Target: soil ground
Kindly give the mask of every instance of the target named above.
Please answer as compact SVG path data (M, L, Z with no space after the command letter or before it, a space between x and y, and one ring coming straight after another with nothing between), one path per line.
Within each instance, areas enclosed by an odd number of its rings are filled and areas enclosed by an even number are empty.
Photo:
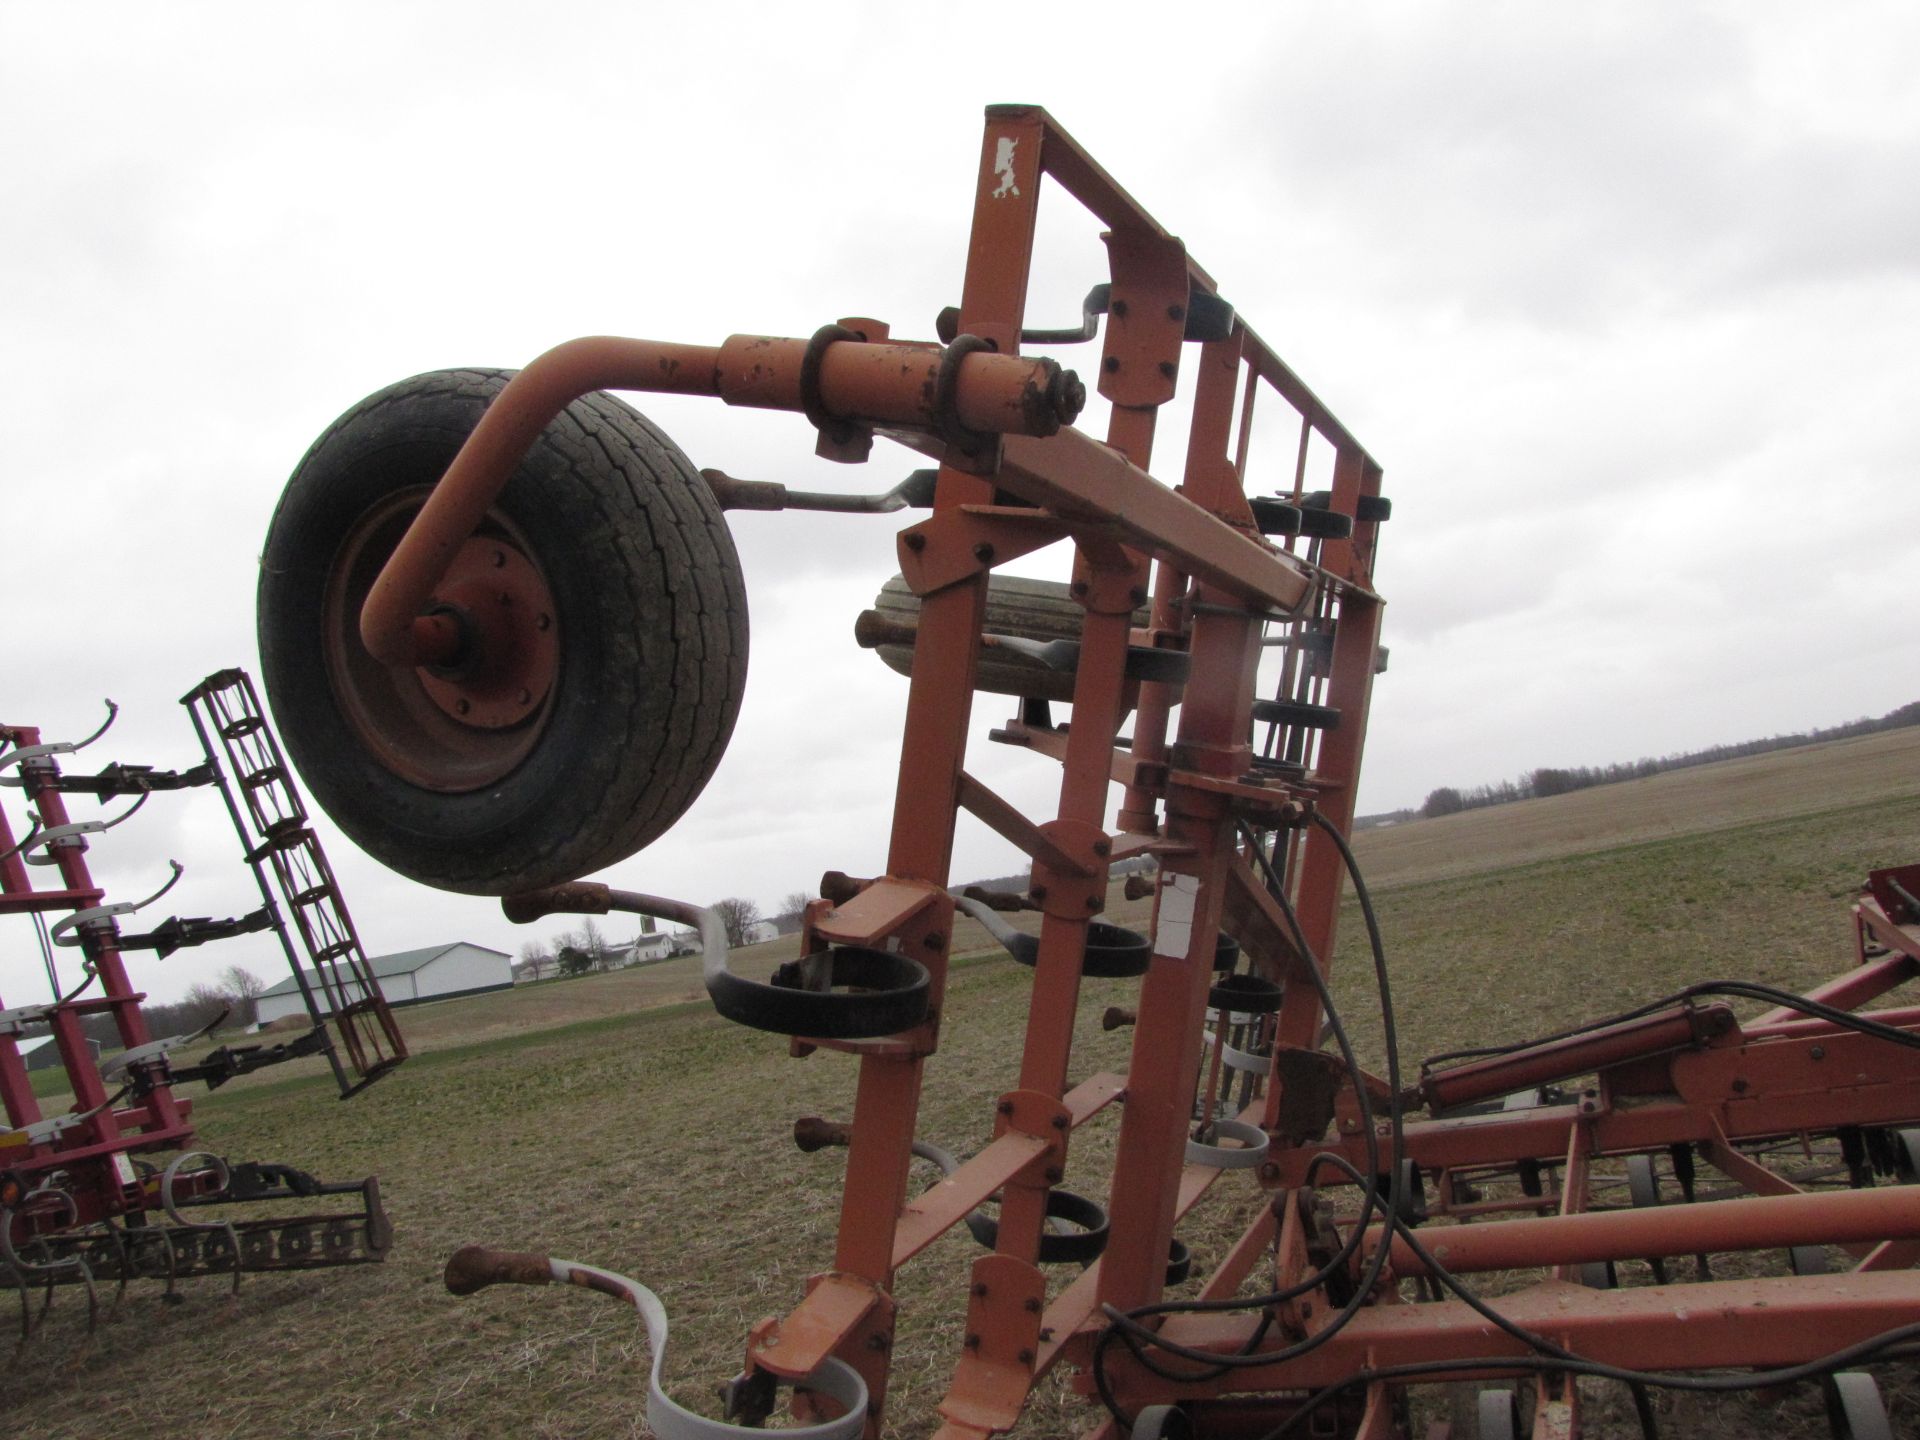
M777 1039L722 1023L700 999L694 960L415 1008L401 1014L416 1058L361 1097L341 1105L322 1075L255 1075L196 1100L203 1144L236 1158L280 1159L332 1179L380 1175L398 1239L386 1265L248 1278L235 1297L211 1279L184 1284L181 1304L160 1304L157 1284L135 1285L90 1336L80 1295L63 1290L38 1334L0 1364L0 1431L46 1438L162 1433L208 1437L640 1436L647 1352L627 1312L589 1295L502 1288L457 1301L438 1282L447 1254L468 1241L539 1250L608 1265L656 1288L673 1318L667 1384L680 1400L711 1408L713 1382L737 1370L748 1326L793 1305L807 1276L828 1266L839 1198L840 1152L799 1155L789 1137L796 1116L848 1114L854 1062L827 1052L796 1062ZM1920 732L1908 731L1736 761L1547 800L1366 833L1359 849L1380 903L1408 1066L1432 1049L1541 1032L1714 975L1804 986L1849 963L1848 904L1866 868L1920 858ZM1029 975L964 927L957 939L942 1050L929 1071L922 1134L965 1155L983 1143L1025 1017ZM903 1272L889 1435L924 1437L960 1346L958 1301L976 1249L962 1231L946 1236ZM1663 1434L1808 1440L1827 1433L1814 1390L1779 1398L1658 1399ZM1100 1030L1106 1006L1131 1003L1136 981L1085 983L1075 1073L1125 1069L1128 1032ZM1369 971L1351 912L1344 922L1334 988L1366 1060L1380 1061ZM1245 1220L1253 1187L1226 1187L1182 1225L1201 1274ZM1076 1435L1090 1414L1057 1383L1037 1397L1021 1435ZM1071 1185L1101 1195L1115 1126L1100 1121L1075 1136ZM1920 1433L1920 1401L1902 1367L1880 1367L1898 1435ZM1638 1433L1617 1395L1593 1385L1588 1436L1620 1440ZM1124 924L1145 911L1115 891L1110 918ZM736 962L769 967L782 951L777 942Z

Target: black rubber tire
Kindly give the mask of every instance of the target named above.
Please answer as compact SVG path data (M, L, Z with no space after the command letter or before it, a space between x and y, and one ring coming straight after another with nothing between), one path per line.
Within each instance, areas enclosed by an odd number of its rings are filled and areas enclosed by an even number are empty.
M1226 973L1210 986L1208 1004L1209 1009L1248 1014L1266 1014L1278 1011L1284 999L1284 988L1278 983L1261 976L1245 973Z
M1309 538L1340 540L1349 538L1352 534L1354 522L1353 517L1337 511L1306 509L1301 512L1300 535Z
M1084 607L1072 597L1067 583L994 573L989 579L983 632L1038 641L1079 640L1085 615ZM1066 703L1072 701L1075 682L1074 670L1050 670L1043 662L1012 650L998 648L982 651L975 682L975 690ZM879 591L873 607L887 620L917 624L921 601L898 574ZM911 676L913 648L907 645L883 645L876 652L887 666L903 676ZM1143 604L1134 611L1132 625L1143 628L1149 624L1149 611Z
M1337 708L1303 701L1262 699L1253 701L1250 711L1254 722L1330 730L1338 729L1342 714Z
M1151 941L1143 934L1101 921L1089 921L1081 974L1095 978L1130 978L1144 975L1150 967L1152 951Z
M1300 533L1303 513L1300 507L1277 498L1263 497L1250 497L1249 504L1257 528L1263 536L1293 536Z
M694 467L669 439L624 402L603 393L579 399L546 428L481 527L517 541L550 589L560 630L561 658L545 707L527 723L543 727L508 773L454 793L412 782L378 759L343 713L336 684L323 661L330 573L345 543L369 517L437 481L511 371L464 369L424 374L388 387L352 408L316 441L287 484L269 528L258 592L258 630L265 684L287 751L318 803L358 845L401 874L441 889L499 895L577 878L631 855L667 831L710 779L731 734L745 685L749 625L739 561L722 514ZM418 684L413 672L387 672L396 688Z
M1106 1209L1097 1202L1068 1190L1056 1188L1049 1191L1045 1203L1045 1215L1077 1227L1070 1231L1042 1231L1036 1261L1041 1264L1077 1263L1087 1265L1103 1254L1109 1235L1109 1218ZM998 1220L977 1208L967 1215L965 1222L975 1241L989 1250L997 1246Z
M841 1039L874 1038L910 1030L927 1019L931 996L929 971L917 961L894 952L861 947L834 947L828 961L830 984L824 991L800 988L802 962L787 962L776 969L771 984L754 981L725 970L706 976L706 987L715 1009L725 1018L756 1029L790 1036Z

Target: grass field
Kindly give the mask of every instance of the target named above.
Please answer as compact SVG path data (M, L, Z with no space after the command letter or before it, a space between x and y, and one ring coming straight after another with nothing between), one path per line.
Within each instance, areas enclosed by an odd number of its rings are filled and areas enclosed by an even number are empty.
M334 1179L380 1174L398 1233L385 1266L248 1280L236 1298L215 1281L193 1281L176 1307L139 1285L90 1338L78 1294L63 1293L42 1333L0 1367L0 1432L47 1438L158 1431L212 1437L637 1436L646 1354L625 1311L589 1296L509 1289L455 1301L438 1284L446 1254L469 1240L545 1251L619 1268L659 1290L674 1320L668 1380L679 1399L708 1406L712 1384L737 1370L748 1325L790 1307L831 1254L840 1152L800 1156L788 1135L795 1116L848 1114L854 1062L824 1052L796 1062L777 1039L724 1024L700 1001L694 961L403 1011L416 1059L362 1097L341 1105L321 1075L254 1076L198 1100L203 1143L237 1158L282 1159ZM1365 834L1361 851L1381 904L1408 1064L1433 1049L1533 1033L1715 975L1803 985L1848 962L1847 902L1866 867L1920 857L1920 733L1896 732ZM942 1051L931 1067L922 1133L964 1154L982 1143L1025 1015L1029 973L992 953L955 961ZM903 1273L890 1434L924 1436L959 1347L959 1297L975 1248L963 1232L946 1236ZM1666 1435L1820 1437L1817 1396L1660 1404ZM1130 1002L1135 981L1086 983L1075 1073L1124 1068L1128 1033L1098 1029L1106 1005ZM1378 1034L1354 922L1345 924L1335 988L1363 1050L1377 1059ZM1237 1229L1253 1186L1229 1186L1182 1227L1202 1266ZM1103 1118L1076 1136L1070 1185L1100 1194L1115 1126ZM1076 1434L1088 1418L1078 1402L1049 1391L1019 1433L1034 1437ZM1895 1388L1895 1434L1920 1431L1910 1387ZM1607 1408L1587 1433L1601 1440L1637 1433ZM981 936L962 931L954 952L985 951ZM1141 911L1116 899L1113 919Z

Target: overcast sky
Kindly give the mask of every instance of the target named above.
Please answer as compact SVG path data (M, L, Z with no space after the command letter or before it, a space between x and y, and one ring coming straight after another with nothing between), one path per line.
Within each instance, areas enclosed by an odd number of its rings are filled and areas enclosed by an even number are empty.
M457 364L518 365L562 338L598 332L713 343L734 332L804 335L842 314L875 314L915 337L958 295L983 106L1043 103L1217 276L1225 293L1382 460L1395 509L1378 561L1393 663L1377 687L1361 809L1416 805L1428 790L1834 723L1920 698L1912 577L1919 572L1920 12L1901 4L972 7L937 25L903 4L691 8L630 4L0 5L0 644L0 718L68 738L92 729L111 695L123 720L74 770L111 760L184 767L199 757L179 696L213 669L253 667L256 560L279 488L314 436L358 398L408 374ZM903 682L850 642L851 621L895 567L887 520L738 516L754 644L741 723L717 778L679 827L609 878L698 901L744 892L768 908L830 867L869 874L883 864ZM151 915L237 913L253 894L217 796L161 796L92 851L111 899L137 899L179 858L188 877ZM885 489L917 462L898 450L859 470L816 462L801 418L641 399L697 465L817 488ZM490 901L427 892L378 868L320 827L368 947L377 953L461 938L507 950L562 927L511 928ZM1054 206L1030 315L1065 322L1104 269L1091 222ZM1004 703L982 698L970 768L1037 811L1058 786L1051 765L983 742ZM139 984L166 997L236 961L279 979L275 952L246 940L136 966ZM35 1000L45 988L28 922L0 919L0 1002ZM960 877L1013 869L1010 849L963 821Z

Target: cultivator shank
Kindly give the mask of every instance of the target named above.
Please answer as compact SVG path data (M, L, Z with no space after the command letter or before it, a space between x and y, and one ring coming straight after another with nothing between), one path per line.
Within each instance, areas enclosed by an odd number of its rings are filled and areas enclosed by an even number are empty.
M1064 1361L1099 1403L1092 1434L1408 1437L1407 1387L1432 1381L1536 1377L1536 1435L1578 1433L1580 1374L1626 1382L1637 1399L1674 1372L1730 1367L1749 1385L1817 1378L1920 1335L1920 1191L1871 1187L1878 1161L1900 1170L1920 1114L1920 1011L1854 1013L1920 964L1917 869L1876 873L1858 913L1861 966L1809 998L1713 984L1596 1025L1400 1078L1379 936L1348 844L1383 616L1372 573L1386 502L1379 463L1219 294L1213 279L1040 109L989 110L960 305L936 321L937 342L899 342L876 320L842 320L805 341L736 337L718 348L603 339L562 346L504 383L472 371L417 378L378 396L382 427L410 395L426 436L448 405L484 419L434 471L384 480L355 458L366 410L345 417L296 473L267 548L262 653L331 655L332 692L290 662L268 684L296 759L337 778L341 823L416 879L504 895L511 918L618 909L701 926L709 991L722 1015L858 1064L850 1120L801 1119L801 1147L846 1150L835 1254L792 1311L753 1328L723 1422L653 1406L660 1435L733 1436L770 1414L784 1385L823 1434L880 1434L894 1340L896 1271L962 1223L978 1242L938 1435L970 1440L1013 1428L1038 1380ZM855 631L910 683L886 873L828 877L804 918L800 957L762 983L731 974L718 917L681 903L576 880L646 844L691 803L725 742L742 682L746 618L722 508L879 514L930 508L898 534L898 578ZM873 496L820 496L694 468L600 386L700 394L805 412L829 458L858 463L878 433L938 463ZM699 741L662 750L652 729L569 730L568 685L622 656L597 647L603 591L569 594L570 534L543 521L588 501L626 526L632 593L699 591L700 606L625 615L679 667L668 640L704 626L705 666L601 681L671 694L670 722ZM1025 1030L971 1156L950 1156L917 1136L920 1096L936 1069L955 912L983 922L1032 973ZM1042 186L1060 186L1103 223L1111 275L1087 297L1079 330L1034 331L1025 310ZM1360 888L1387 1013L1388 1074L1362 1071L1326 986L1344 886ZM1052 813L1028 816L968 768L968 723L980 689L1017 697L995 740L1060 766ZM632 1281L571 1262L464 1250L449 1285L567 1280L635 1303L654 1331L658 1301ZM953 894L949 863L963 814L1012 842L1033 861L1026 895ZM1106 1024L1134 1032L1126 1073L1077 1074L1072 1040L1085 976L1138 980ZM1190 1267L1177 1230L1197 1204L1226 1195L1247 1209L1241 1236L1187 1298L1161 1303ZM1098 338L1105 442L1070 428L1085 392L1072 375L1019 349ZM1099 920L1121 862L1146 862L1154 916L1144 935ZM1177 489L1152 472L1159 416L1186 381L1192 409ZM1000 585L995 568L1067 539L1072 568L1056 586ZM1458 1276L1530 1267L1550 1274L1490 1308ZM1104 1181L1074 1164L1082 1127L1118 1122L1115 1160ZM1779 1251L1807 1270L1829 1245L1850 1257L1850 1275L1753 1274L1753 1256ZM470 557L510 578L490 602L466 585ZM1761 1198L1707 1203L1706 1168ZM1480 1433L1498 1435L1515 1402L1495 1391ZM406 824L357 804L359 792L391 794ZM485 833L469 816L482 789L504 820ZM1038 936L1008 930L1000 911L1037 910ZM567 809L576 770L592 768L592 801ZM488 707L518 685L521 707L507 726ZM1644 1211L1668 1198L1662 1165L1691 1205ZM1758 998L1776 1008L1747 1021L1728 1002ZM1608 1284L1645 1259L1654 1284ZM1702 1279L1680 1286L1667 1268L1688 1256ZM914 1185L915 1158L939 1164L937 1184ZM1283 453L1253 443L1278 416Z

